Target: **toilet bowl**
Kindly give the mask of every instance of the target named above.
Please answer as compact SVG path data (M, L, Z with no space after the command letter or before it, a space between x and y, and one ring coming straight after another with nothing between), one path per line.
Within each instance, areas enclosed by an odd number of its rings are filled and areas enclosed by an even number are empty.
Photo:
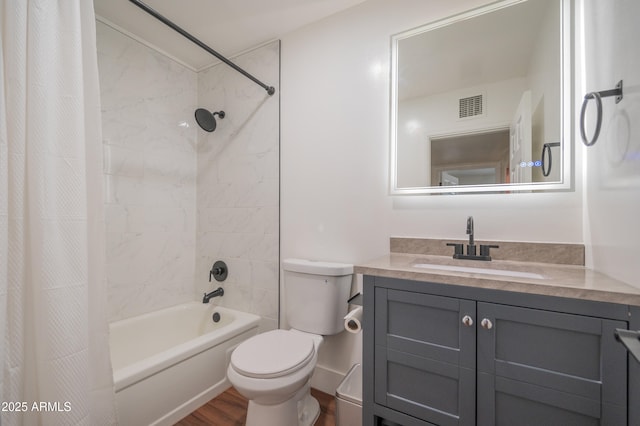
M295 330L274 330L256 336L239 345L233 353L226 375L237 391L249 400L249 408L247 414L246 425L283 426L313 425L319 414L319 405L315 399L311 397L309 383L317 361L317 351L323 340L322 336L302 332Z
M353 265L293 259L283 260L286 314L291 330L274 330L257 335L243 342L233 351L227 371L227 377L236 390L249 400L246 426L311 426L319 416L319 403L310 395L310 380L316 366L319 349L323 341L323 335L332 335L343 331L343 319L348 307L347 302L350 290Z

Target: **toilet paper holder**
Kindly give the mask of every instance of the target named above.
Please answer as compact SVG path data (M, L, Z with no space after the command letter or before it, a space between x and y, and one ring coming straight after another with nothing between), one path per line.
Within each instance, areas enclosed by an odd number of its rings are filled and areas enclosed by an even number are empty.
M363 304L363 295L359 292L349 298L347 302L350 304L362 306Z

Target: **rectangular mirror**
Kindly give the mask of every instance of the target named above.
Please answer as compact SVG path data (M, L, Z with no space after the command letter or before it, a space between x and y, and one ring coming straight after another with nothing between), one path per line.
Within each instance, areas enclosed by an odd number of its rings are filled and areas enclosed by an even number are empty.
M571 161L572 152L571 111L572 0L509 0L495 3L392 36L391 141L391 194L424 194L568 190L572 188Z

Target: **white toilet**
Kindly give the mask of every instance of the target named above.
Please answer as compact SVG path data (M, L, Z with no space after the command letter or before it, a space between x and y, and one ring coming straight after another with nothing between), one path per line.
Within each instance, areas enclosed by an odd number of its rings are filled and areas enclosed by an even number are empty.
M227 372L227 377L236 390L249 400L246 426L301 426L313 425L319 414L319 404L310 394L310 380L317 362L317 353L325 335L337 334L343 330L343 318L347 312L353 269L353 265L286 258L283 262L284 277L285 311L291 330L275 330L257 335L240 344L233 352Z

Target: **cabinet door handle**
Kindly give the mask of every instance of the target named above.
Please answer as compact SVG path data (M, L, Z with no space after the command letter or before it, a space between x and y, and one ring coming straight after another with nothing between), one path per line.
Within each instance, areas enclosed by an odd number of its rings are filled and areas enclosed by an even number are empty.
M488 330L492 328L493 326L492 322L489 319L485 318L483 320L482 318L481 325L482 327Z
M466 326L472 326L473 324L473 320L469 315L465 315L462 319L462 323Z

